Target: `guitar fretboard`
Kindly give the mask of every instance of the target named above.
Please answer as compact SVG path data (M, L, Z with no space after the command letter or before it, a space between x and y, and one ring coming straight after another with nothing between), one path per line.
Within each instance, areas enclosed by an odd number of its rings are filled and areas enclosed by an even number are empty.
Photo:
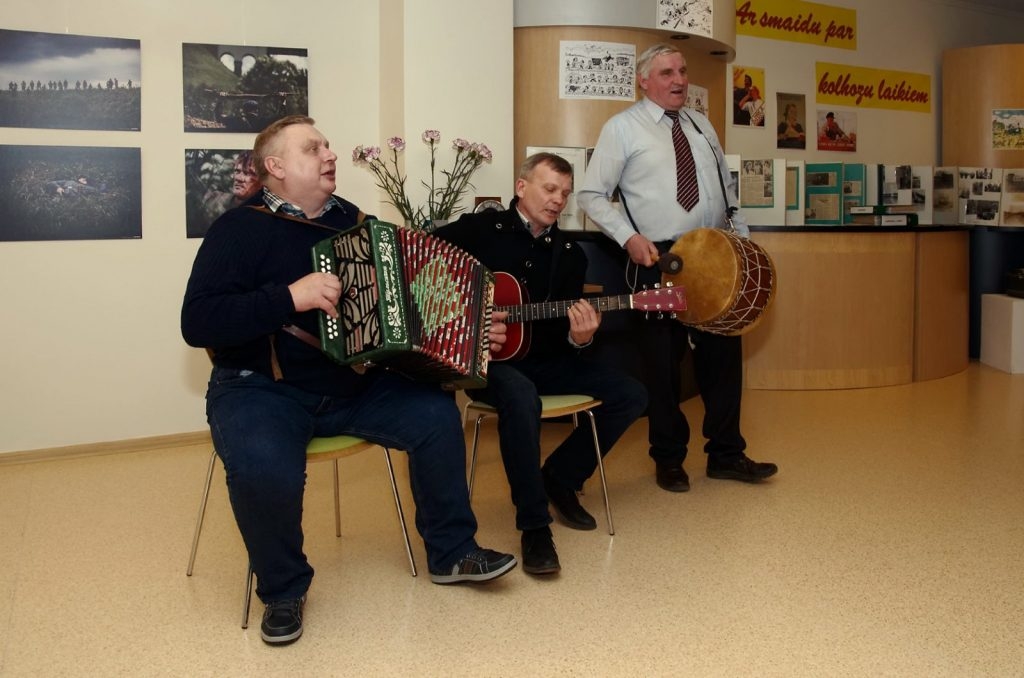
M495 310L509 313L506 322L515 323L560 317L566 316L569 308L575 304L577 300L559 300L561 301L538 302L521 305L507 306L496 306ZM587 300L598 312L628 309L632 308L631 294L593 298L588 298Z

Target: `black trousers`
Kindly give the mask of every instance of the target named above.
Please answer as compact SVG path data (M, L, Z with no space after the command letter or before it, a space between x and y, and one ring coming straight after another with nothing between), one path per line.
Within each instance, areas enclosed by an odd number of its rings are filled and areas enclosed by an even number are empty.
M713 334L689 327L672 318L648 318L640 324L638 348L641 352L642 372L648 391L649 455L658 462L682 463L686 456L690 435L690 427L679 406L681 393L681 363L688 349L693 351L694 376L705 408L702 432L706 439L705 452L719 462L727 463L741 457L747 445L740 432L740 421L742 390L742 338ZM637 285L650 287L661 279L657 267L639 268L636 277ZM629 263L630 273L638 267Z

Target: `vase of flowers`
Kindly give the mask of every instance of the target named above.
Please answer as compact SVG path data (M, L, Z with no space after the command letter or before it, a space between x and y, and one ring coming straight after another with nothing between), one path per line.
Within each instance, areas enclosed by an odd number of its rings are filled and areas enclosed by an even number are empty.
M486 145L457 138L451 144L456 153L451 169L441 169L438 179L437 152L440 141L440 131L427 129L420 137L430 147L430 181L420 181L427 190L427 203L413 208L406 190L407 175L402 173L398 163L398 155L407 147L403 137L390 137L386 143L390 153L384 157L379 146L357 146L352 153L353 162L366 165L375 175L378 187L385 191L388 197L387 202L396 208L407 224L416 229L431 230L446 222L461 209L458 205L466 190L472 186L469 180L482 163L491 161L492 153Z

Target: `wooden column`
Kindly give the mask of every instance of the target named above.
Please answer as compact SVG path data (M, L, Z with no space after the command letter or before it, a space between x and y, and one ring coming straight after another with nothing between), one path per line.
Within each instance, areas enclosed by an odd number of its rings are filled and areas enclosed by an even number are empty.
M637 57L648 47L659 42L667 42L678 46L686 59L691 83L709 89L710 119L725 145L725 60L710 55L706 50L687 47L690 40L673 40L663 31L597 26L536 26L514 28L514 126L515 164L517 169L524 159L526 146L558 146L591 147L596 144L602 126L614 114L629 107L633 102L605 100L572 100L559 98L559 41L594 41L635 44Z

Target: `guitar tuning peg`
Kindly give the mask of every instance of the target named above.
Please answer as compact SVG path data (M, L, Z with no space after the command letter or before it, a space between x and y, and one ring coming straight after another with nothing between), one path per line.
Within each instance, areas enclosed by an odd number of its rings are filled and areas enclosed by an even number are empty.
M665 284L666 287L673 287L673 282L671 281L667 281Z

